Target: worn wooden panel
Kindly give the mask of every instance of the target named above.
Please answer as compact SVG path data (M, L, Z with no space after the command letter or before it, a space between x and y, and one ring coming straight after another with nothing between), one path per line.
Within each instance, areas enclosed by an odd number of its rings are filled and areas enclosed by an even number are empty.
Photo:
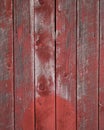
M34 44L33 46L34 42L33 36L34 38L33 25L32 17L34 17L33 13L34 11L33 4L34 6L34 4L32 0L14 0L14 68L15 86L15 130L34 130Z
M104 0L100 0L100 62L99 63L100 67L100 71L99 80L100 78L99 83L99 130L103 130L104 128Z
M14 130L14 116L13 109L14 111L13 91L13 29L12 22L13 24L12 15L12 0L0 0L0 130Z
M55 79L54 81L55 74L54 70L55 66L54 64L55 56L54 58L55 53L54 48L55 48L54 39L54 3L55 5L54 0L35 0L35 9L34 7L35 15L35 34L34 32L35 38L35 86L36 104L36 129L39 130L55 130Z
M77 22L78 20L77 27L77 43L78 41L77 46L77 129L80 130L98 130L98 56L99 52L98 48L99 44L99 1L97 0L78 0L77 3L77 7L78 17Z
M57 130L75 130L76 128L76 0L56 0L56 126Z

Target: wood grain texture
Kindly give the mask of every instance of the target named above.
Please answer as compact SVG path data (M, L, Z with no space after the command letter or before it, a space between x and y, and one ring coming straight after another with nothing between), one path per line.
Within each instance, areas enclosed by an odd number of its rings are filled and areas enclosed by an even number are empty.
M35 5L34 9L35 13L35 34L34 32L35 38L35 82L36 108L36 130L55 130L55 70L54 72L55 65L54 63L55 59L54 54L55 56L55 51L54 36L54 7L54 0L35 0Z
M104 59L104 0L0 0L0 130L99 130L104 130Z
M75 130L76 128L76 0L56 0L56 94L59 96L56 96L56 129L59 130Z
M12 15L12 0L0 0L0 130L14 130L14 114L13 109L14 111L13 90L13 29L12 22L13 24Z
M34 130L34 39L33 41L34 34L32 34L33 28L32 15L33 17L34 9L32 12L32 4L34 5L33 1L31 0L14 0L14 68L15 86L15 130Z
M100 68L100 72L99 79L100 79L99 82L100 80L99 85L99 130L103 130L104 128L104 75L103 77L104 73L104 0L100 0L100 64L99 62Z
M78 20L77 27L77 43L78 41L77 46L77 129L80 130L98 130L98 66L99 42L99 1L97 0L78 0L77 3Z

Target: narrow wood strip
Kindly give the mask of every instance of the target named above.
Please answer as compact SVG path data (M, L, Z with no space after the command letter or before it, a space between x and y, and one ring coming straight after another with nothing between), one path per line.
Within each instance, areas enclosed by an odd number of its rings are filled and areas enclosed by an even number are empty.
M34 9L32 12L33 4L34 4L32 0L14 0L14 60L15 74L14 72L15 82L15 130L34 130L34 51L33 53L34 48L33 43L34 45L33 34L33 25L32 18L34 11Z
M78 11L77 9L78 14L77 35L78 33L77 42L78 40L77 49L77 118L77 130L98 130L98 66L99 48L99 0L78 0L77 4L78 6Z
M14 130L14 114L13 109L14 111L13 90L13 31L12 8L12 0L0 0L0 130Z
M103 130L104 128L104 0L100 0L100 64L99 62L100 66L100 74L99 77L100 75L99 79L100 77L99 90L99 130Z
M34 31L35 39L35 82L36 108L36 129L39 130L55 130L55 77L55 70L54 72L55 64L54 62L55 58L55 52L54 33L54 23L55 25L54 18L54 11L55 5L54 0L35 0L35 9L34 7L35 15L35 33Z
M57 130L76 130L76 0L56 0L56 125Z

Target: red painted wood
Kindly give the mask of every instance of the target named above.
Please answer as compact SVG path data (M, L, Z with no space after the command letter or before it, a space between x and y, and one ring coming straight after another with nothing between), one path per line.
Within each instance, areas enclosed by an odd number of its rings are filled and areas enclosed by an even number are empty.
M32 0L14 0L14 68L15 86L15 130L34 130L34 54L33 50L34 46L33 34L33 27L32 16L34 11L34 9L32 13L32 4L34 4Z
M78 12L77 21L78 21L77 26L78 35L77 36L77 130L98 130L98 58L99 54L98 50L99 44L99 1L97 0L78 0L77 3L77 14Z
M100 64L99 62L100 68L100 73L99 77L100 81L99 86L99 130L103 130L104 128L104 75L103 77L104 71L104 1L102 0L100 0Z
M14 111L13 105L14 107L13 100L13 29L12 22L13 24L12 15L12 0L0 0L0 130L14 130L14 114L13 109Z
M104 42L103 38L104 32L104 0L0 0L0 130L63 130L103 130L104 128L104 83L104 78L103 74L104 70ZM56 37L54 36L56 31Z
M76 130L76 0L56 0L56 94L59 96L56 96L56 120L57 130Z
M55 130L55 79L54 81L55 75L55 70L54 72L55 66L55 56L54 58L55 52L54 33L54 6L55 8L54 0L35 0L35 9L34 7L35 15L35 56L35 82L36 108L36 129L39 130Z

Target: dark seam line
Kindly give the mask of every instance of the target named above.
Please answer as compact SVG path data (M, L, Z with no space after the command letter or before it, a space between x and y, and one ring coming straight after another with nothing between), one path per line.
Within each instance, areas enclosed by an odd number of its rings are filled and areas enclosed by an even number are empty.
M14 45L15 47L14 34L15 32L14 25L15 27L14 22L14 16L15 18L14 13L15 15L14 10L14 0L12 0L12 20L13 26L12 24L13 29L12 27L13 31L13 96L14 100L13 98L14 105L13 103L14 107L14 113L13 111L14 115L14 130L15 130L15 49Z
M99 31L99 36L98 49L99 53L98 51L98 130L99 130L99 100L100 96L99 98L100 94L99 88L100 86L100 0L99 1L99 10L98 8L99 12L99 21L98 19L99 25L99 29L98 27Z
M56 94L57 89L56 84L56 21L57 23L56 18L56 0L54 0L54 20L55 26L54 24L54 29L55 33L54 31L55 35L54 33L55 37L54 35L55 43L55 53L54 51L55 57L55 130L57 130L57 109L56 105L57 101Z
M35 130L36 130L36 126L37 128L36 123L36 93L35 80L35 41L34 43L34 121L35 119L34 124ZM35 40L35 1L34 3L34 42Z
M77 13L78 7L78 5L77 0L76 1L76 130L77 130L77 40L78 36L77 32L78 22L78 13L77 15L78 11Z

